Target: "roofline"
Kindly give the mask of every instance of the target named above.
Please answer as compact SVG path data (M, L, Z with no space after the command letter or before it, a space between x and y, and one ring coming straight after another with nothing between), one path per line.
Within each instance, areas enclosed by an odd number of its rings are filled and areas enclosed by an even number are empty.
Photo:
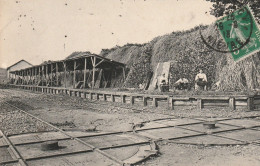
M83 58L91 57L94 56L98 58L103 59L106 61L109 61L110 62L121 66L124 67L126 66L126 64L115 61L111 59L106 58L95 54L84 54L86 55L82 54L84 55L78 57L66 59L57 61L54 61L48 62L45 64L36 65L26 68L14 71L11 72L13 73L19 71L26 70L31 68L43 66L55 63L64 63L66 61L75 60Z
M8 70L10 68L23 61L27 63L32 66L34 66L32 64L27 61L23 59L10 66L5 69Z

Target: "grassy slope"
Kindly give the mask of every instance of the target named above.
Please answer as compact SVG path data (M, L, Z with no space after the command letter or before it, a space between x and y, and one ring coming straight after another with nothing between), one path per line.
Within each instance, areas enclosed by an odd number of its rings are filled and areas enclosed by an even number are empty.
M229 53L223 53L215 51L207 47L202 41L200 31L205 38L211 36L218 41L222 40L218 32L213 25L209 26L198 26L190 30L175 32L154 38L153 40L148 43L142 44L128 44L123 46L119 46L109 49L103 49L100 54L100 55L126 64L128 69L127 73L129 73L125 83L125 87L137 87L141 83L147 83L147 78L150 72L150 69L154 70L158 62L173 61L170 71L172 77L170 81L173 84L182 74L190 81L192 86L194 85L194 78L200 68L202 68L207 75L210 86L219 81L221 82L220 90L225 90L238 91L259 88L260 79L260 75L258 71L260 62L258 56L260 57L260 54L246 59L236 64ZM148 55L142 51L149 47L149 55ZM222 48L227 47L222 44Z

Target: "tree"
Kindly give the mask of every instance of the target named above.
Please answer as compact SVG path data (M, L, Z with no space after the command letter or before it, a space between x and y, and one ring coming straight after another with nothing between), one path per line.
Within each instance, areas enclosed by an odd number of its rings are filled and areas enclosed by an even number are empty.
M213 3L210 13L216 17L220 17L224 15L227 15L231 13L235 10L238 9L247 4L250 6L253 12L257 22L260 23L260 0L205 0Z

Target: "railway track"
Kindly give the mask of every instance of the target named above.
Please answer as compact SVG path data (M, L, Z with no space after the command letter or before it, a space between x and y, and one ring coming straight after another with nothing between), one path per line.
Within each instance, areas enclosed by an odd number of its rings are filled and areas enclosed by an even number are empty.
M5 136L1 131L0 138L4 139L7 144L2 146L0 143L0 148L8 147L15 156L13 160L0 162L0 166L2 164L20 163L22 165L31 165L31 162L37 161L39 162L59 158L68 165L77 165L78 161L74 161L70 157L74 158L78 155L88 154L88 155L93 153L98 154L106 158L103 165L115 164L120 165L130 165L139 162L148 157L157 153L156 146L156 142L165 141L178 144L200 145L211 146L247 145L251 144L255 146L260 146L260 120L256 120L255 118L259 118L260 116L250 116L242 118L211 118L219 125L216 129L209 131L202 128L202 124L208 120L208 119L196 117L192 118L178 118L172 115L168 118L157 119L149 121L145 121L140 124L133 125L133 130L116 132L109 132L89 134L81 133L77 134L63 130L17 107L9 103L5 102L8 106L12 107L29 116L49 126L54 129L57 135L61 135L59 138L43 140L23 141L18 142L11 136ZM27 156L22 153L24 149L19 147L26 146L37 145L49 140L66 141L70 141L72 140L86 148L55 154L50 154L43 156ZM125 158L118 156L118 153L109 151L116 149L125 150L130 149L136 146L144 147L147 145L152 148L143 150L147 157L139 156L126 160ZM131 142L127 141L122 143L103 145L103 142L115 142L121 139L121 136L127 137L127 139L133 136L136 140ZM94 110L100 110L93 106L98 105L108 106L106 103L87 101L93 104L92 107L88 106L88 109ZM118 108L131 109L131 108L111 105L113 107ZM139 111L144 111L141 109L133 108ZM110 139L116 137L120 139Z
M55 135L60 135L61 139L53 139L56 141L72 140L85 147L87 147L85 149L81 149L78 151L69 152L61 154L53 154L45 156L33 157L23 157L25 156L21 150L17 150L17 146L23 146L33 144L39 144L44 142L46 141L39 140L41 141L22 142L14 143L11 141L12 135L10 138L3 133L1 130L0 133L1 139L2 137L6 144L2 146L0 143L0 148L8 147L11 151L12 154L15 154L15 159L7 161L0 162L0 165L10 164L19 162L22 165L30 165L27 161L39 160L47 158L53 158L61 156L74 155L80 153L80 154L85 153L98 153L114 163L114 164L121 165L134 164L137 160L138 159L133 159L131 160L136 161L132 163L127 163L120 159L106 152L107 149L121 148L133 146L144 145L148 145L151 147L149 155L147 157L151 155L153 152L156 153L155 144L148 140L146 140L142 138L137 138L140 139L136 142L127 142L116 145L100 147L95 146L83 140L82 139L99 137L106 136L110 136L121 135L127 132L122 132L100 133L88 135L84 135L82 132L83 135L79 136L71 134L41 119L15 106L7 102L3 102L6 104L11 107L12 107L29 116L49 126L55 130ZM149 151L149 149L145 150ZM46 139L49 141L51 140ZM130 132L132 131L127 131Z

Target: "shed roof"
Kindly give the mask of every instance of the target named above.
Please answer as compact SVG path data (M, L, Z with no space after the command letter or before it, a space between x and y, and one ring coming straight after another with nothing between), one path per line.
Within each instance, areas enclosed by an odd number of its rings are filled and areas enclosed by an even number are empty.
M34 66L32 64L23 59L19 61L12 65L6 68L8 69L5 70L8 70L12 67L18 64L23 61L27 63L32 66Z
M87 54L83 54L79 56L70 57L66 59L57 61L47 61L43 64L37 65L30 67L24 69L18 70L17 71L21 71L31 69L31 68L43 66L51 64L60 63L67 62L75 60L83 59L84 58L88 58L95 57L100 59L101 60L102 60L107 63L113 64L117 66L125 67L125 64L123 63L118 62L111 59L106 58L95 54L91 54L85 53ZM16 71L13 71L13 73L16 72Z

